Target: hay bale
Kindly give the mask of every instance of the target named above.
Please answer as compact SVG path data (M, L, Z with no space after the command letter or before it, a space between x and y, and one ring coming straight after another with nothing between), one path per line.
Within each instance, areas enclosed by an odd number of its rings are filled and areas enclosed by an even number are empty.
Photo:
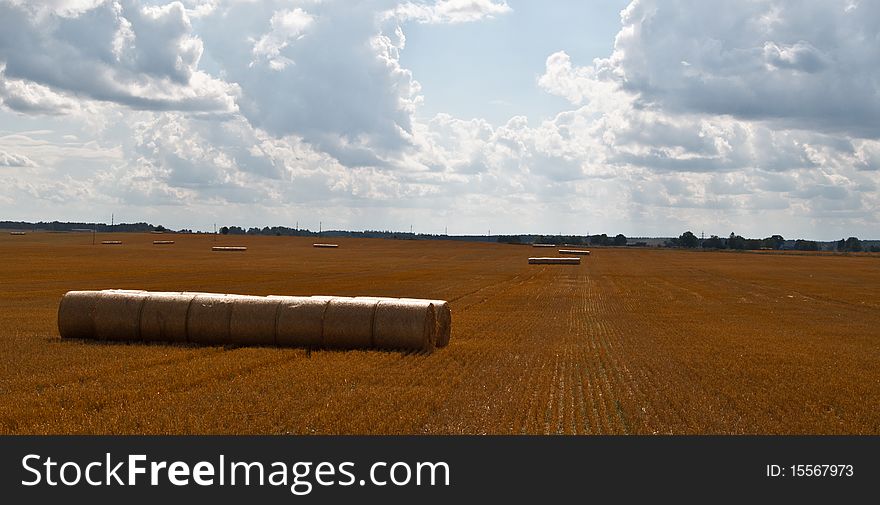
M379 302L374 300L358 300L354 298L344 298L340 297L331 299L327 304L324 314L322 341L323 345L341 348L366 348L373 346L373 322L377 306Z
M189 306L186 323L188 341L203 344L220 344L231 343L229 338L230 332L230 318L235 297L218 294L201 294L195 295Z
M140 338L145 341L188 342L187 327L187 317L191 303L196 294L171 293L167 292L163 293L153 292L148 295L141 310L140 331Z
M283 300L257 296L233 296L229 330L229 341L236 344L251 345L276 345L276 327L279 309Z
M580 257L533 257L528 259L528 264L548 264L553 265L557 264L576 265L580 264Z
M175 243L175 241L171 240L155 240L151 243L153 243L153 245L170 245Z
M26 235L26 232L22 231L10 231L9 233L10 235L21 236Z
M276 344L285 346L321 347L324 343L322 338L325 312L332 297L303 297L281 296L270 296L269 298L279 300L276 330Z
M211 251L226 252L240 252L247 251L247 246L213 246Z
M106 240L101 242L102 245L121 245L122 243L122 241L118 240Z
M563 249L559 249L558 251L560 254L579 255L590 255L590 251L588 250Z
M315 243L314 242L313 247L318 248L339 248L338 244L320 243Z
M429 350L447 344L451 318L446 301L368 297L351 298L322 296L306 297L278 296L261 297L255 296L168 292L150 292L138 290L107 290L103 291L73 291L65 294L59 307L58 321L59 331L63 338L93 338L105 340L135 340L216 344L319 346L333 348L368 348Z
M555 247L557 246L554 244L534 243L533 242L532 247L542 248Z
M101 340L123 341L130 340L140 340L140 323L141 311L148 296L147 292L135 290L106 290L100 292L95 304L94 317L94 338Z
M96 291L71 291L64 294L59 305L58 318L58 327L61 338L94 338L94 327L95 305L100 292Z
M438 348L445 347L449 342L451 334L451 310L448 302L444 300L430 299L400 298L403 301L429 302L434 306L436 325L436 337L434 346Z
M434 348L438 329L434 304L429 301L422 300L418 301L402 300L385 300L377 302L373 325L372 346L384 349L402 349L426 351L430 351Z

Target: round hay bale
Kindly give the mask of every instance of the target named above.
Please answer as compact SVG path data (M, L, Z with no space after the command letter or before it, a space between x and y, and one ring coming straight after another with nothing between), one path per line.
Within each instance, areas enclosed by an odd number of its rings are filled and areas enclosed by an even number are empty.
M148 295L141 311L140 334L141 339L146 341L187 342L187 314L195 294L163 293L154 292Z
M377 302L373 327L373 346L383 349L403 349L429 351L433 350L436 339L437 327L434 304L429 301L385 300Z
M151 243L153 243L153 245L171 245L175 243L175 241L171 240L155 240Z
M235 297L215 294L199 294L194 297L190 304L186 324L188 341L203 344L221 345L229 343L230 325L230 317Z
M323 345L322 339L324 315L331 297L324 300L317 297L272 296L268 298L279 300L276 330L276 345L291 346L308 346L319 347Z
M528 259L528 264L541 264L556 265L560 264L571 265L579 265L581 260L580 257L533 257Z
M61 338L76 338L81 339L94 338L94 319L95 305L100 292L94 291L68 291L62 298L59 306L58 317L58 327Z
M340 298L332 298L328 303L324 314L323 335L322 342L325 347L343 348L347 349L372 347L373 343L373 322L378 302L374 300L359 300L352 298Z
M318 248L338 248L339 246L338 244L322 243L315 243L314 242L313 247Z
M436 322L437 328L436 333L435 348L441 348L447 346L449 342L451 334L451 310L448 302L444 300L428 299L400 298L400 300L408 301L429 302L434 305Z
M101 340L121 341L128 340L140 340L140 318L143 305L147 298L147 292L132 290L106 290L100 292L95 304L94 319L94 338Z
M102 245L121 245L122 243L122 241L116 240L106 240L101 242Z
M211 251L228 252L242 252L247 251L247 246L213 246Z
M273 299L257 296L239 296L233 298L229 330L229 339L231 343L250 345L276 345L276 325L279 307L282 302L282 299Z

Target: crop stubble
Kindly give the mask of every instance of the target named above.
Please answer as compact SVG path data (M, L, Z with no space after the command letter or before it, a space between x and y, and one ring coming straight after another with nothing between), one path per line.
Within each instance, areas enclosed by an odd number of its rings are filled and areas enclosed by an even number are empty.
M35 233L22 237L0 236L1 288L0 300L0 433L880 433L880 301L880 258L873 256L705 253L665 250L597 249L578 266L537 266L524 263L532 248L492 244L339 239L347 255L330 255L312 248L313 238L234 237L249 250L242 255L212 255L213 237L177 235L175 248L155 250L150 235L107 235L125 242L118 248L93 247L86 235ZM112 288L178 291L227 291L258 294L420 297L451 300L454 332L449 347L430 354L386 352L62 342L55 327L58 301L66 290Z

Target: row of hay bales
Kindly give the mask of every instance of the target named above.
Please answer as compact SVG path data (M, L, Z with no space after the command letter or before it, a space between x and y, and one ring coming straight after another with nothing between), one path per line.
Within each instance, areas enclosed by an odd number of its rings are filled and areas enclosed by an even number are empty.
M26 232L22 231L10 231L9 234L12 235L17 236L21 236L26 235Z
M581 258L579 257L531 257L527 260L529 264L547 264L554 265L558 264L575 265L579 265Z
M532 257L528 258L528 264L538 264L557 265L561 264L566 265L579 265L581 261L580 256L585 256L590 255L590 250L566 249L559 249L557 253L564 255L569 255L568 257L564 256L560 257ZM535 243L531 246L544 248L557 246L554 244L545 244Z
M367 348L429 351L448 345L451 329L451 313L447 301L401 298L313 296L258 296L188 292L154 292L135 290L104 290L100 291L71 291L64 295L59 306L58 327L62 338L93 339L115 341L133 341L186 342L209 345L266 345L355 349Z

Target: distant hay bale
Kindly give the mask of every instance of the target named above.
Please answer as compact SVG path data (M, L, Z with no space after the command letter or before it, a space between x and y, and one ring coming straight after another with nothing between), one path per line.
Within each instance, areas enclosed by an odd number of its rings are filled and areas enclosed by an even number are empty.
M332 296L325 300L314 297L270 296L269 299L279 299L276 332L276 344L286 346L320 347L324 344L322 340L324 316L326 309Z
M122 243L122 241L118 240L106 240L101 242L102 245L121 245Z
M562 254L579 255L590 255L590 251L588 250L563 249L558 249L558 253Z
M101 291L71 291L64 295L59 306L58 325L62 338L88 338L104 340L132 340L197 343L207 345L284 345L351 349L358 348L399 349L429 351L447 344L451 320L446 302L441 300L407 299L374 297L282 296L255 296L184 292L152 292L137 290L105 290Z
M559 264L576 265L580 264L580 257L534 257L528 259L528 264Z
M422 300L418 301L400 300L385 300L377 302L373 323L373 341L371 345L379 348L420 350L431 351L435 347L437 333L436 314L435 307L430 301Z
M229 326L229 341L235 344L250 345L276 345L276 329L279 307L282 301L258 296L238 296L232 297L232 305Z
M95 303L100 295L100 291L70 291L64 295L59 305L58 318L58 329L62 338L73 338L82 339L95 337Z
M232 252L240 252L247 251L247 246L213 246L211 251Z
M9 233L10 235L21 236L26 235L26 232L22 231L10 231Z
M318 248L339 248L338 244L322 243L315 243L314 242L313 247Z
M155 240L151 243L153 243L153 245L170 245L175 243L175 241L171 240Z
M556 245L554 244L537 243L533 243L532 246L533 247L544 248L552 247L556 247Z

